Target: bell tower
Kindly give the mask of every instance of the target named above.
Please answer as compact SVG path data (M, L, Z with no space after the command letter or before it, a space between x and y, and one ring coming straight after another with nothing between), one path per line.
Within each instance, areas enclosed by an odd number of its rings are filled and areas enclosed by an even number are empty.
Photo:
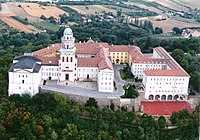
M59 79L58 83L67 85L69 84L73 84L77 78L77 60L75 56L75 54L76 48L74 44L75 40L74 36L73 38L73 33L71 29L69 27L64 30L63 37L61 39L60 57L59 62Z

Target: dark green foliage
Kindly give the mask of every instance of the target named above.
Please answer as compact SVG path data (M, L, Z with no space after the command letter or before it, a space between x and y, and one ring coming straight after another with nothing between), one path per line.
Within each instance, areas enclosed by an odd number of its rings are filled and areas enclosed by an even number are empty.
M12 16L12 18L22 23L23 24L28 25L29 23L27 18L24 19L18 16Z
M86 106L93 107L97 108L98 107L97 102L95 98L89 98L86 104Z
M176 27L175 26L172 30L176 35L180 35L182 32L180 28Z
M7 97L0 98L0 139L31 139L36 140L52 139L75 140L92 140L96 139L107 140L118 139L125 140L140 139L138 140L149 139L160 139L164 140L180 138L181 139L192 140L198 137L198 123L199 111L198 106L194 113L190 114L186 111L182 111L178 113L174 113L170 119L174 125L178 125L178 128L171 130L164 129L166 125L166 121L164 117L160 117L158 121L146 114L140 115L133 112L125 112L120 110L114 111L106 109L99 110L92 107L85 107L84 104L67 101L65 97L60 94L39 93L31 98L29 95L17 96L19 95L14 95Z
M47 18L43 15L41 15L40 19L47 20Z
M67 24L68 22L68 18L66 14L62 14L64 15L60 15L60 23L63 24Z
M127 64L126 65L123 69L123 70L120 71L120 72L122 79L126 80L130 79L129 80L131 79L134 80L134 76L131 71L131 67Z
M125 94L120 97L123 98L134 98L134 99L138 97L139 95L138 91L136 89L135 85L124 85L123 88L125 90Z
M158 27L156 27L154 31L154 34L162 34L163 33L163 29Z

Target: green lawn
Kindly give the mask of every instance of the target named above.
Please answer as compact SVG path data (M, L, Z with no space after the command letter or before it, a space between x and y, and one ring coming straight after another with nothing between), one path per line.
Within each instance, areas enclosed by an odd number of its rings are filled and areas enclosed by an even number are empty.
M38 28L42 29L46 29L51 30L55 32L59 30L60 27L51 23L50 23L46 21L41 21L43 22L35 22L34 25L35 26Z

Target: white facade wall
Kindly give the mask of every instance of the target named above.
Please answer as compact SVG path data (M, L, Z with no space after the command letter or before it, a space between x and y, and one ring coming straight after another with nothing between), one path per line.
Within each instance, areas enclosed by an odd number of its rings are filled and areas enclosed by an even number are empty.
M68 80L72 82L76 82L75 81L77 78L77 58L76 60L74 53L73 55L73 51L72 53L67 53L69 54L65 53L60 55L59 64L59 82L62 82ZM70 75L68 77L68 79L66 79L66 75ZM63 61L62 59L64 59L64 63ZM68 58L68 62L66 61ZM72 58L72 63L71 61Z
M114 78L114 74L113 70L105 69L104 70L100 70L98 74L98 84L97 82L98 86L98 91L103 92L113 92L114 87L113 84L114 79L112 78Z
M167 65L162 63L132 63L131 70L131 71L134 76L140 78L138 79L143 79L143 71L146 70L156 70L167 69Z
M19 95L26 93L30 94L32 96L39 92L39 88L38 90L41 80L41 71L40 71L37 73L32 73L22 70L15 72L9 72L9 96L13 94L21 94Z
M188 94L189 77L185 77L177 76L179 77L171 76L146 76L144 73L143 80L143 84L145 88L145 98L148 99L149 99L150 94L151 95L155 96L154 97L153 101L154 100L156 95L160 95L160 97L165 94L167 99L168 95L172 95L173 98L176 95L180 96L184 95L186 99Z
M92 79L93 81L97 81L98 75L98 67L78 67L77 74L79 81L80 81L84 80L88 78L87 76L89 76L89 79Z
M59 72L58 74L59 70L59 67L57 66L44 65L41 67L41 71L42 79L47 80L58 80L58 76Z

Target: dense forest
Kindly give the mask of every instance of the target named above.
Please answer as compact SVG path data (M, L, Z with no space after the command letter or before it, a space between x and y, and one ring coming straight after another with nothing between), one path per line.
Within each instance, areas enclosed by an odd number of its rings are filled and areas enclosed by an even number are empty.
M0 139L2 140L6 139L19 140L34 140L38 139L45 140L49 139L56 140L132 140L170 140L180 139L183 140L196 140L198 137L198 125L199 121L198 119L200 112L199 107L191 114L186 110L173 113L173 114L168 121L162 116L156 120L147 114L143 114L119 110L113 111L106 108L100 110L95 102L88 101L86 104L78 103L66 100L66 98L60 94L56 93L52 94L48 93L39 93L32 97L26 94L22 95L13 95L9 97L5 96L0 98ZM166 129L170 125L175 126L173 129Z

